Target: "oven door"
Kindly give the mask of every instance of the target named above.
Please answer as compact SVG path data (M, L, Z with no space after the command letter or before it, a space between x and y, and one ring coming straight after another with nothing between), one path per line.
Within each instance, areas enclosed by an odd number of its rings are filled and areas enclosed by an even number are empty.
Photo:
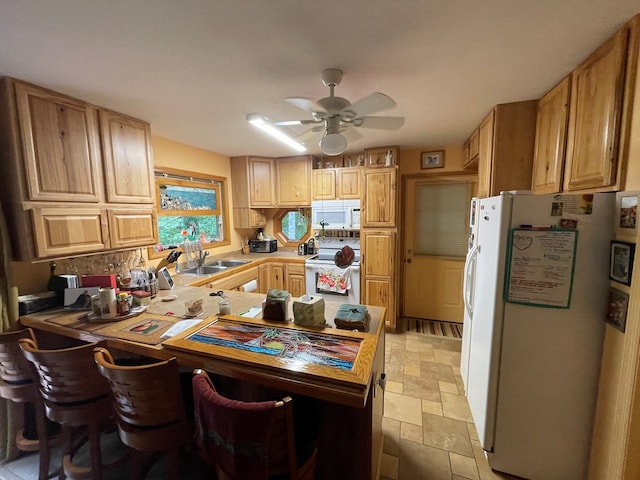
M324 298L327 301L332 301L342 303L351 303L356 304L360 303L360 269L359 265L353 265L349 267L350 283L350 288L343 292L332 291L328 291L318 287L321 274L329 268L335 265L332 263L323 263L307 262L305 265L306 294L310 296L316 296Z

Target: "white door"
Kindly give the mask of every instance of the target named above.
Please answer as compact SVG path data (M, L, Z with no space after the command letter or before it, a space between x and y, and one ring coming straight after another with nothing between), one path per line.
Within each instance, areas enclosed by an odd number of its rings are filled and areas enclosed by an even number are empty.
M438 320L463 323L464 310L462 298L463 274L465 257L468 245L468 220L471 191L471 182L466 178L459 178L435 181L423 178L412 178L407 180L405 190L404 207L405 217L404 221L405 257L404 269L403 310L405 317Z

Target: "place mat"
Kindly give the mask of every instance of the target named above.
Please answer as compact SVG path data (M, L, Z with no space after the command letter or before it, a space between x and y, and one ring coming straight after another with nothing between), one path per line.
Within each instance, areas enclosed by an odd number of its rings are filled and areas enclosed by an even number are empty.
M133 341L152 345L159 344L164 340L160 336L182 318L178 317L146 313L137 317L130 319L110 324L100 324L101 329L99 334L104 336Z
M51 323L70 328L92 332L102 329L106 325L103 323L94 323L87 321L86 313L78 315L70 315L66 312L65 314L44 319L45 321Z

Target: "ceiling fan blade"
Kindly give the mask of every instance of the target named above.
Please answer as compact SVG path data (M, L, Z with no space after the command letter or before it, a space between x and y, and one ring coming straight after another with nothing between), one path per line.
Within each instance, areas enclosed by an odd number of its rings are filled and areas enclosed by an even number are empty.
M295 138L298 142L307 144L311 142L315 138L321 136L324 131L324 126L320 125L307 130L296 137Z
M315 101L311 99L302 97L289 97L284 100L301 109L312 113L317 112L327 113L327 110Z
M358 140L363 137L362 136L355 128L347 128L340 132L346 137L349 142L353 142Z
M403 125L405 120L404 117L387 117L367 116L356 119L354 125L358 127L365 128L388 130L397 130Z
M391 97L379 92L375 92L358 100L343 110L343 112L353 112L355 117L359 117L368 115L392 108L396 107L396 102Z
M280 126L285 126L304 125L320 123L323 121L321 120L301 119L303 120L293 120L285 121L273 122L273 125Z

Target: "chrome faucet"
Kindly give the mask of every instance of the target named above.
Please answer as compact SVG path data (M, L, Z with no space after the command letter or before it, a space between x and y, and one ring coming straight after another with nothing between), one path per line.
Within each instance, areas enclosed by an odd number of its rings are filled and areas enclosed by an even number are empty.
M200 267L204 265L205 259L209 254L209 252L205 250L201 250L199 251L198 262L198 266Z

